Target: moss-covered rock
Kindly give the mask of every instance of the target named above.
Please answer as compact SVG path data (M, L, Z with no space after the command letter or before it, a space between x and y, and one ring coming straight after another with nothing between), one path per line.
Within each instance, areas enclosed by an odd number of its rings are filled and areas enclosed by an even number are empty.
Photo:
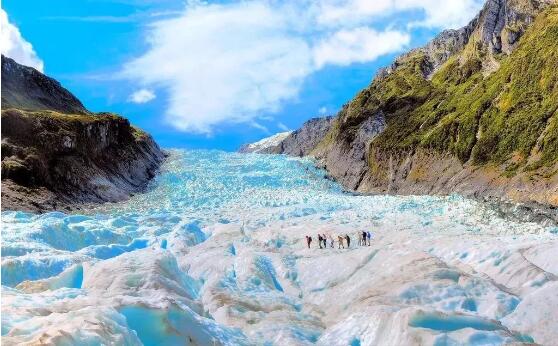
M511 160L515 154L523 158L517 163L519 167L526 164L531 153L537 142L548 143L547 137L555 136L552 127L547 129L553 122L558 104L558 74L555 69L558 64L558 9L553 7L540 15L513 52L501 61L499 69L485 78L482 73L480 61L475 57L460 62L460 56L455 56L445 63L439 71L435 73L431 81L415 82L409 89L399 88L399 96L393 96L389 105L377 103L388 115L388 128L372 142L372 146L388 150L407 150L420 147L453 153L464 163L472 159L474 164L503 163ZM393 95L393 80L414 80L418 77L413 64L406 68L400 68L381 82L373 86L372 90L381 90L383 94ZM553 165L558 159L558 152L553 145L540 145L538 151L542 165ZM410 107L409 95L428 95L425 97L413 97Z

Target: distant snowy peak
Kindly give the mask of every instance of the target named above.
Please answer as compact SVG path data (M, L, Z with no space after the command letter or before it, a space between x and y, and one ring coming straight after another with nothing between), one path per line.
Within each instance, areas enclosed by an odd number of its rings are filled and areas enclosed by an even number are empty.
M255 143L243 145L238 151L243 153L284 154L294 156L305 156L310 155L331 128L335 118L332 116L318 117L307 120L298 130L294 131L278 133L270 137L265 138Z
M239 149L239 152L244 153L280 153L280 146L283 141L293 132L288 130L287 132L281 132L253 143L244 145Z

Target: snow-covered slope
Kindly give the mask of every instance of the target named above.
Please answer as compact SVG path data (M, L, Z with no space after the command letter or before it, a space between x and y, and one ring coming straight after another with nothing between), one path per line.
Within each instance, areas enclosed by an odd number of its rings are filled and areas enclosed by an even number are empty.
M37 216L20 212L2 212L2 343L9 346L24 343L162 345L494 345L526 342L553 345L558 338L558 261L558 229L552 226L509 221L477 202L457 197L436 197L358 196L346 193L336 184L323 178L324 172L313 167L312 161L272 155L246 155L207 151L174 151L148 194L134 196L129 202L97 207L80 216L52 213ZM335 248L318 249L317 232L335 237ZM358 246L356 234L364 229L373 232L372 246ZM337 235L350 235L352 247L338 250ZM310 249L306 247L305 234L315 238Z
M253 143L244 145L239 149L239 153L279 153L280 149L279 147L284 139L288 137L293 131L288 131L286 132L281 132Z

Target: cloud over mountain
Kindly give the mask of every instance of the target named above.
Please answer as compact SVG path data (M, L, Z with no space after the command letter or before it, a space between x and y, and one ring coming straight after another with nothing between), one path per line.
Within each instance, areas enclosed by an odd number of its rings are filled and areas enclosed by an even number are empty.
M147 51L123 65L124 75L142 85L166 89L168 96L166 120L177 129L197 133L211 133L216 125L223 123L254 123L260 116L278 111L284 102L296 98L306 77L328 65L346 66L355 63L370 62L383 55L401 51L409 45L414 26L453 27L466 23L480 6L480 2L475 0L449 0L443 4L434 1L398 0L365 1L353 0L328 0L288 3L277 1L256 0L221 4L189 3L181 14L170 19L159 20L149 25L146 31ZM413 20L412 25L400 26L392 25L398 14L414 11L420 14L420 20Z
M3 54L15 60L19 63L24 65L33 67L42 72L44 68L44 62L38 57L31 44L23 38L18 28L13 24L9 22L8 16L5 10L0 9L1 38L0 42L1 44Z

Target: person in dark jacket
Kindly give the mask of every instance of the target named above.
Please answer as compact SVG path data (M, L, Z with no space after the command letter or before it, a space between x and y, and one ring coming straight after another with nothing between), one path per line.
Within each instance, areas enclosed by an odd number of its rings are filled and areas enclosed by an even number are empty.
M312 237L310 236L306 236L306 239L308 248L310 248L311 247Z
M347 248L350 248L350 238L348 234L346 234L345 237L347 244Z
M322 245L323 241L322 237L319 233L318 236L319 248L322 249Z

